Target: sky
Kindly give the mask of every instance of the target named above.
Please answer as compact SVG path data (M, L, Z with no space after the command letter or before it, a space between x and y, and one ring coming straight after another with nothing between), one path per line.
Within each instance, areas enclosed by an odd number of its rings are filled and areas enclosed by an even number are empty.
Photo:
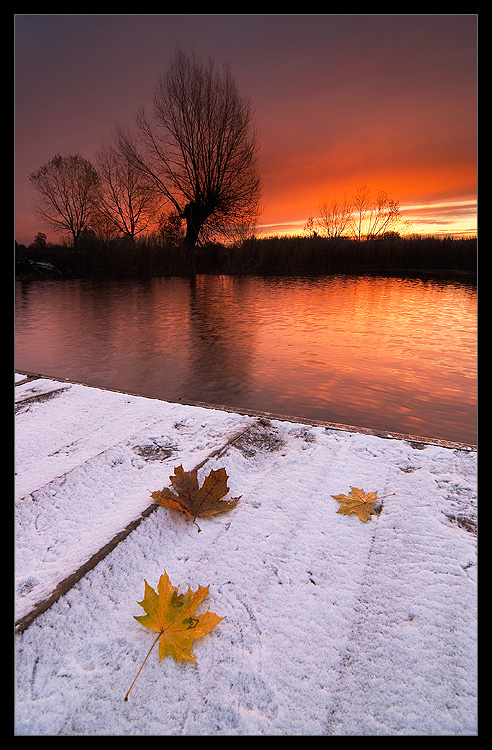
M471 14L332 15L328 14L286 15L97 15L19 14L14 16L15 60L15 239L28 245L41 230L51 242L57 239L34 215L29 175L57 154L79 154L93 162L100 147L110 140L116 124L131 125L134 113L142 106L149 108L158 78L165 73L176 48L230 67L241 93L250 99L260 140L259 169L263 184L262 209L258 227L260 234L301 233L308 218L317 214L321 202L353 193L363 184L375 193L383 189L398 201L414 232L425 234L477 234L477 15Z

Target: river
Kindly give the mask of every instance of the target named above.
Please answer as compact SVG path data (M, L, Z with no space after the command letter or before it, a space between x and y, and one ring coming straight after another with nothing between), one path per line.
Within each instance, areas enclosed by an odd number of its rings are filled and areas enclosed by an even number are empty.
M474 286L454 281L369 277L331 276L316 278L272 278L199 275L192 278L154 278L143 281L75 280L45 281L15 281L15 368L171 401L202 402L287 415L460 442L476 443L477 397L477 294Z

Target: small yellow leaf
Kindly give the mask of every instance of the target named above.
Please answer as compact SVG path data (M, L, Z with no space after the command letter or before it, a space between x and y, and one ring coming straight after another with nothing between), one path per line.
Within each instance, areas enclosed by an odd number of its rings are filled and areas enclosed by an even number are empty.
M371 492L367 493L362 489L351 487L349 496L343 494L331 495L342 505L337 512L341 514L356 514L362 522L367 522L372 514L378 513L371 505L378 502L377 496L377 492Z

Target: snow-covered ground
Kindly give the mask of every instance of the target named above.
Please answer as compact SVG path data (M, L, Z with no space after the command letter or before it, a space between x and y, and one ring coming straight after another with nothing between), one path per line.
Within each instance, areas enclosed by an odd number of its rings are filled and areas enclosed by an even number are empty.
M16 387L16 533L15 588L16 622L25 616L152 503L150 492L169 485L169 476L180 463L187 471L201 464L200 480L213 468L226 467L232 496L243 496L234 510L199 521L201 532L183 513L159 507L42 614L16 635L16 687L15 730L17 735L476 735L476 452L458 449L177 404L42 378ZM155 637L133 618L140 614L145 580L155 588L163 571L182 589L209 585L209 595L202 606L225 618L210 634L194 642L197 665L165 658L161 663L154 648L125 703L123 699ZM365 524L356 517L337 514L339 505L332 495L349 492L352 485L382 496L382 511Z

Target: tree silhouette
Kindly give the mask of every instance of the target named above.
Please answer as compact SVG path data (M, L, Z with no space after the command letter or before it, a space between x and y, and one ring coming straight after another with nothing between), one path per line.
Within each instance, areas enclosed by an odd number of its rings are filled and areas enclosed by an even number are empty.
M396 230L402 222L402 214L398 202L390 197L385 191L379 191L374 199L372 198L369 189L366 185L358 186L353 201L355 237L360 241L363 235L368 240L380 237L387 232Z
M154 93L152 113L140 111L136 117L136 137L120 127L119 132L120 147L128 157L153 183L162 196L186 222L186 233L183 244L193 250L203 229L218 229L237 224L254 221L257 215L261 188L256 166L258 139L252 125L252 113L248 101L240 95L227 65L219 72L212 60L205 63L178 50L166 75L160 78Z
M132 240L149 226L150 222L155 218L156 198L151 185L139 169L112 145L107 144L98 151L97 158L97 163L99 178L99 187L97 201L97 208L105 221L117 231Z
M345 236L352 228L352 219L353 203L345 194L342 199L334 198L330 202L325 201L320 204L318 219L318 226L329 238L339 238Z
M379 191L374 198L366 184L357 188L355 194L349 198L345 194L342 199L336 198L321 203L317 217L311 221L312 226L316 225L324 235L332 238L343 237L353 237L359 242L363 239L372 240L386 236L408 226L408 223L403 221L403 215L398 203L386 191Z
M30 175L30 181L37 192L35 200L35 209L38 216L43 222L60 232L68 231L72 236L75 248L82 233L90 227L94 214L94 203L96 198L99 181L98 173L91 163L78 154L66 156L58 154L49 162Z

